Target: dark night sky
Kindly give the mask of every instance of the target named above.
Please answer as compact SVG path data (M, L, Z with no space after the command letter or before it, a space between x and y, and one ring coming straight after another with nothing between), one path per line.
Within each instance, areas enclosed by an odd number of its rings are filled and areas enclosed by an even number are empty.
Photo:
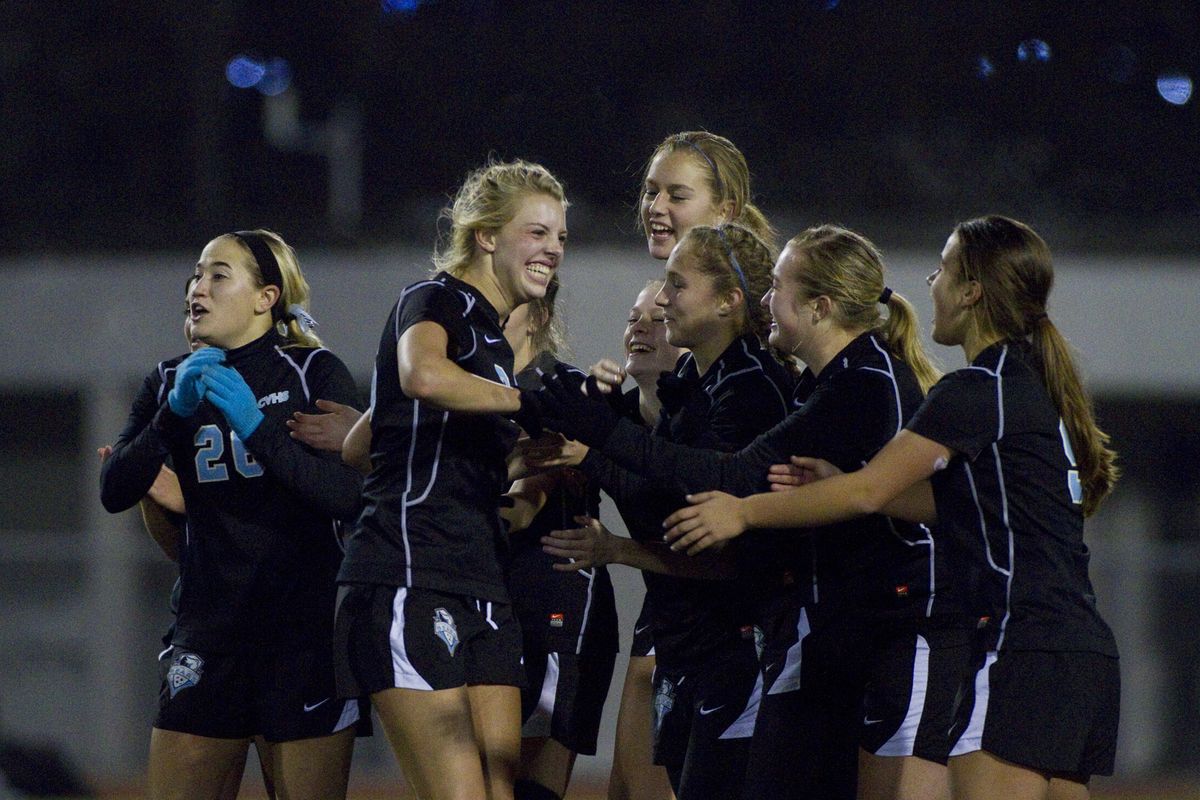
M1200 97L1178 107L1158 96L1156 77L1173 70L1200 80L1200 11L1192 2L894 2L858 0L815 2L426 2L411 13L385 14L379 2L133 0L104 4L26 2L6 2L0 11L0 247L7 251L165 246L194 240L196 231L284 218L316 242L379 241L425 234L437 207L466 171L492 153L540 160L561 176L595 238L627 235L641 165L657 141L671 131L700 127L727 135L742 147L754 173L757 198L768 213L807 219L873 220L920 229L991 209L1043 219L1099 246L1183 249L1200 240ZM326 221L327 174L324 156L275 148L262 134L263 97L225 81L225 64L237 53L288 59L303 118L317 124L341 105L363 112L363 220L356 232L335 231ZM1018 45L1035 38L1049 45L1049 60L1017 60ZM990 77L981 77L981 57L992 65Z

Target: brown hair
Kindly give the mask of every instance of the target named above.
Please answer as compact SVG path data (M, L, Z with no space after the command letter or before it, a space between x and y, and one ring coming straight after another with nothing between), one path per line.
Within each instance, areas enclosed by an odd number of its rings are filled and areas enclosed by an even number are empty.
M547 352L557 358L566 352L566 325L561 313L555 306L560 286L559 277L557 271L552 277L544 296L533 299L528 304L528 313L531 323L536 326L532 335L532 345L535 353Z
M738 336L750 331L766 346L770 323L770 313L757 301L771 288L771 272L776 255L774 248L751 230L739 224L729 223L715 227L695 225L680 241L676 248L684 249L697 258L699 271L712 278L714 291L719 295L725 295L738 288L743 294L742 312L739 317Z
M1069 344L1046 314L1046 303L1053 284L1053 269L1049 247L1030 227L1013 219L993 215L962 222L957 227L959 279L979 281L982 296L974 308L974 318L981 334L1011 341L1029 339L1039 364L1042 380L1065 426L1076 459L1083 491L1083 513L1091 516L1112 489L1119 476L1115 452L1107 446L1111 438L1096 425L1091 398L1084 387Z
M763 214L753 203L751 197L751 177L745 157L729 139L706 131L687 131L669 135L657 147L646 164L643 174L644 185L651 164L660 154L681 151L689 153L704 170L715 206L731 200L733 207L732 221L752 231L773 248L778 235Z
M807 229L792 239L787 245L803 256L806 264L799 281L802 291L810 298L828 296L833 302L833 315L842 327L852 330L878 330L890 350L912 370L924 393L940 378L940 373L930 360L920 342L917 316L913 305L900 294L886 289L882 255L875 245L864 236L843 227L827 224ZM881 313L881 305L886 305L888 312L886 319Z

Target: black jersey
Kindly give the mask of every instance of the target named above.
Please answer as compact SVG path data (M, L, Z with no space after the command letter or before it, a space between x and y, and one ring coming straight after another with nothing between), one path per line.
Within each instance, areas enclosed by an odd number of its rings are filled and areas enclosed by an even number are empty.
M1069 441L1027 343L999 343L983 350L969 366L944 376L906 427L916 433L950 448L955 454L946 468L932 475L939 524L952 548L952 565L971 582L966 591L972 613L987 618L993 648L1094 652L1116 656L1113 635L1099 614L1088 574L1089 553L1083 539L1082 495Z
M655 480L672 480L691 493L715 489L742 496L768 491L767 469L773 464L786 463L792 454L820 457L847 471L858 469L891 439L923 400L912 369L892 355L876 332L865 332L844 347L817 376L807 369L796 388L796 409L783 421L736 454L706 452L649 437L622 420L601 450L621 465ZM882 616L921 617L958 611L939 541L927 528L875 515L866 518L815 529L808 548L773 546L769 539L796 540L795 532L779 531L749 542L741 562L770 580L780 568L796 574L807 603L832 612L853 605Z
M653 438L731 451L743 447L756 435L785 417L791 389L790 375L750 335L735 340L701 377L690 352L682 357L676 368L675 402L664 398L664 413ZM732 580L700 580L643 572L647 588L647 607L657 658L664 667L686 667L725 652L743 642L743 628L752 622L752 611L743 582ZM613 497L634 539L662 544L662 519L685 504L686 486L667 474L650 480L627 471L593 450L581 465ZM636 424L622 419L621 426L629 425L645 435Z
M527 639L532 637L548 650L567 653L598 652L616 652L618 639L614 593L607 567L602 566L571 572L555 571L551 565L561 560L542 551L541 537L553 531L578 527L573 517L580 515L599 517L599 488L578 470L570 470L547 497L546 503L527 528L510 535L510 559L508 565L508 586L514 609ZM541 353L528 367L516 376L519 388L533 390L541 388L541 374L553 375L557 361L549 353Z
M354 518L360 503L360 478L334 454L317 452L291 438L285 424L295 411L319 413L314 401L326 399L357 407L355 384L342 362L328 350L285 346L287 341L272 330L252 343L226 352L225 364L239 372L256 397L265 417L245 443L234 434L218 409L203 401L194 416L181 420L165 402L181 357L162 363L144 383L130 418L102 472L102 501L111 512L131 507L145 494L168 454L174 463L187 509L186 535L181 560L181 591L174 644L187 648L229 653L327 646L330 634L337 568L342 554L334 520Z
M376 360L372 394L372 470L364 482L364 508L349 542L338 581L425 588L487 600L509 602L502 567L507 548L498 511L500 497L507 487L506 457L517 437L517 427L499 415L451 412L407 396L400 387L396 347L403 333L418 322L431 321L445 329L448 338L447 357L472 374L512 387L513 352L504 337L497 311L474 287L443 272L435 277L409 286L402 293L383 330Z

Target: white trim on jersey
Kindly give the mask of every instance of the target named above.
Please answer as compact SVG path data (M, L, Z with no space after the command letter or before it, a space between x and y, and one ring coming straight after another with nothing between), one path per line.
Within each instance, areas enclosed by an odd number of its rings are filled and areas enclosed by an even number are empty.
M413 461L418 438L418 426L420 418L421 404L419 400L413 399L412 432L410 438L410 447L406 467L406 488L402 496L401 509L401 531L405 552L405 567L406 585L412 585L412 554L407 525L407 511L410 507L418 505L426 499L436 481L444 435L449 412L443 411L434 458L428 482L420 496L411 502L408 498L413 490Z
M323 347L319 347L308 354L308 358L304 359L304 366L302 367L294 361L290 355L279 345L275 345L275 352L282 356L292 367L300 377L300 386L304 391L304 402L311 402L312 398L311 394L308 390L308 368L317 353L330 352Z
M774 695L795 691L801 688L802 649L804 640L811 632L811 628L805 608L801 608L797 624L797 641L789 647L785 658L785 662L767 694Z
M478 337L474 327L469 325L468 326L472 335L472 345L469 351L455 359L456 362L461 362L471 357L477 350Z
M909 705L904 720L890 739L873 753L878 756L912 756L923 715L928 687L929 671L930 647L924 636L916 636Z
M521 737L526 738L543 738L551 736L553 715L557 697L557 687L560 675L559 653L551 651L547 653L547 660L545 673L537 705L521 729Z
M404 587L397 587L392 606L392 621L389 632L389 640L393 666L393 679L395 687L432 691L433 687L418 673L408 656L404 640L405 619L404 606L408 590Z

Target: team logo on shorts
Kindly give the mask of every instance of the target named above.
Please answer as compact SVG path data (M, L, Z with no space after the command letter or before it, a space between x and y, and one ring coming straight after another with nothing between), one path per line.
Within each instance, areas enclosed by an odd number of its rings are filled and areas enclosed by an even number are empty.
M193 653L183 653L169 669L166 679L172 700L178 692L184 689L198 684L202 675L204 663L202 658Z
M673 708L675 700L676 686L669 680L664 678L657 687L653 705L654 717L654 727L656 733L661 730L663 721Z
M452 616L445 608L438 607L434 612L434 634L445 643L452 658L459 643L456 626Z

